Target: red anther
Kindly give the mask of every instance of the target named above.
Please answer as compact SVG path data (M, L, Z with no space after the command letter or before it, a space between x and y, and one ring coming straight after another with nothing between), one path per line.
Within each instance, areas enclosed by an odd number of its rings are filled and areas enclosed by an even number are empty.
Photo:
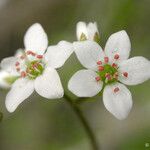
M117 59L115 60L119 59L120 56L117 54L115 54L114 57L114 59Z
M116 63L114 63L113 62L112 67L117 68L118 67Z
M43 55L38 55L36 56L38 59L42 59L43 57Z
M105 76L108 80L111 80L111 75L108 73L106 73Z
M16 68L17 72L21 71L20 70L20 68Z
M99 71L103 71L104 69L104 67L103 66L99 66L98 69Z
M25 57L23 54L21 57L20 55L20 59L23 59L21 60L25 59Z
M31 55L33 56L37 55L33 52L29 50L29 51L26 52L27 55Z
M120 90L119 87L117 87L114 89L114 93L116 93Z
M104 62L107 63L109 62L109 58L108 57L104 57Z
M32 54L32 50L31 52L30 50L25 53L28 55Z
M126 77L128 77L128 73L127 72L123 72L123 75Z
M102 79L98 76L96 77L95 78L96 81L100 81Z
M36 53L32 52L31 54L32 56L36 56Z
M102 61L98 61L97 64L98 65L102 65Z
M19 66L20 64L21 63L17 62L16 61L15 66Z
M21 72L21 77L24 77L22 78L26 77L26 72L24 71Z

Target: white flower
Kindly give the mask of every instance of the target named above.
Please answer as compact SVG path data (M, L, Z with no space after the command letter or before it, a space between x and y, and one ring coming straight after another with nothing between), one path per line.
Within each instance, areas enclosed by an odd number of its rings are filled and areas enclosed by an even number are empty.
M79 41L92 40L98 42L99 42L100 38L99 32L97 27L97 23L95 22L93 23L91 22L87 24L84 22L78 22L76 26L76 32L77 38Z
M104 52L102 49L97 43L92 41L76 42L73 43L77 57L82 65L86 68L75 73L69 81L68 86L69 90L79 97L92 97L99 93L103 88L103 101L105 106L107 110L111 113L117 118L121 120L126 118L131 110L132 104L132 97L130 92L124 84L129 85L136 85L141 83L149 79L150 79L150 61L143 57L139 56L128 59L130 53L131 47L129 37L125 31L121 31L111 35L108 40L105 47Z
M48 45L48 41L47 36L42 27L40 24L36 23L36 24L32 25L27 31L25 35L24 40L25 49L23 54L15 56L16 57L9 57L2 60L1 64L1 68L6 71L8 72L12 72L18 75L19 77L12 85L11 89L7 95L6 98L6 102L5 100L6 107L9 112L13 112L18 106L21 103L26 99L32 94L34 90L40 95L46 98L50 99L54 99L63 97L64 91L61 83L60 78L56 70L56 68L58 68L62 66L65 62L72 52L72 44L68 42L62 41L60 42L56 45L47 47Z

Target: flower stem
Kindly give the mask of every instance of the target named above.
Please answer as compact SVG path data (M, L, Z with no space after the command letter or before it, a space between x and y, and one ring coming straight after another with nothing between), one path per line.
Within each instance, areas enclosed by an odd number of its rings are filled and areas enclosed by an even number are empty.
M65 94L64 97L66 101L70 106L76 114L78 117L84 128L91 143L92 149L95 150L100 150L97 143L96 138L90 126L89 125L88 121L86 119L83 114L81 110L75 102L73 102L69 96Z

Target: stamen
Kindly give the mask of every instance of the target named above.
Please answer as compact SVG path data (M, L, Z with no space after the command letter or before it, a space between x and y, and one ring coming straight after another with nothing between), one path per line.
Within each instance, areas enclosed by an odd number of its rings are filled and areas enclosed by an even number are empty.
M116 93L120 90L119 87L117 87L114 89L114 93Z
M118 75L119 76L117 71L113 76L113 78L118 79Z
M98 76L96 77L95 78L96 81L100 81L102 79Z
M108 80L111 80L111 75L108 73L106 73L105 76Z
M24 77L22 78L26 77L26 72L24 71L21 72L21 77Z
M123 72L123 76L128 77L128 73L127 72Z
M26 52L27 56L28 55L36 56L37 55L33 52L29 50L29 51Z
M36 56L38 59L42 59L43 57L43 55L38 55Z
M118 67L116 63L114 63L113 62L112 67L117 68Z
M34 69L38 67L38 64L36 63L32 65L33 70Z
M118 60L120 56L117 54L115 54L114 57L114 59Z
M107 63L109 62L109 58L108 57L104 57L104 62Z
M99 71L103 71L104 69L104 67L103 66L99 66L98 69Z
M97 64L98 65L102 65L102 61L98 61Z
M17 62L16 61L15 66L19 66L20 64L21 63Z
M20 59L23 59L21 60L25 59L25 57L23 54L21 57L20 55Z
M20 68L16 68L17 72L21 71L20 70Z

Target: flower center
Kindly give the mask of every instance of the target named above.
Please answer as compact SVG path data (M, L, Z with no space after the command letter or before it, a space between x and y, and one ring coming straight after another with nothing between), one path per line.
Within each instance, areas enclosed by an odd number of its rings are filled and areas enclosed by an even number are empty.
M104 58L101 62L101 60L97 62L98 67L98 71L96 73L99 75L94 79L97 81L103 81L103 83L108 84L118 81L119 72L118 71L118 66L116 62L119 58L120 57L117 53L116 55L115 53L113 63L109 63L109 59L108 57L104 57ZM125 79L126 78L128 77L128 73L127 72L123 72L122 75ZM117 89L113 90L116 92L119 90Z
M24 78L27 77L32 80L35 79L42 74L44 70L45 64L42 60L43 56L42 55L38 55L35 53L31 51L27 51L27 52L19 57L18 60L15 65L16 67L17 72L21 75L20 76ZM28 56L34 57L32 58L34 59L29 59L29 57Z
M99 79L105 83L111 83L117 81L118 77L118 74L117 67L112 66L109 64L106 64L98 66L98 70L97 73L99 77Z
M34 79L43 73L44 68L44 64L42 62L38 61L33 61L28 64L27 65L26 72L27 76L31 79Z

